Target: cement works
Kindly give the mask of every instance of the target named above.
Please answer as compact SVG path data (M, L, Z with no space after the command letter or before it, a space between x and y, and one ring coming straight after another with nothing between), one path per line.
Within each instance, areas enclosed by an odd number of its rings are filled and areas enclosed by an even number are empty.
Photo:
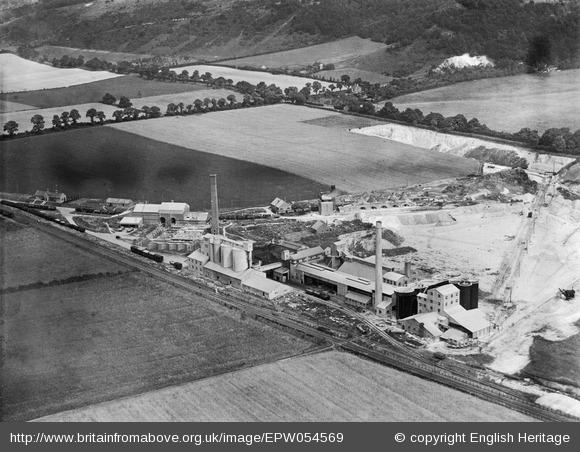
M334 335L300 323L268 308L251 303L241 297L230 294L226 296L212 292L212 290L193 281L157 268L133 256L109 249L94 241L36 219L28 214L12 209L17 218L60 239L126 266L139 270L173 285L198 294L209 300L246 313L254 318L278 325L328 343L335 347L444 385L520 412L543 421L571 421L576 419L563 413L536 405L517 392L493 383L474 379L472 374L458 366L450 367L442 363L434 362L382 332L381 337L387 341L389 348L379 352L356 343L357 338L348 341L338 338ZM356 316L351 310L341 307L342 310ZM329 303L334 307L338 307L333 303Z

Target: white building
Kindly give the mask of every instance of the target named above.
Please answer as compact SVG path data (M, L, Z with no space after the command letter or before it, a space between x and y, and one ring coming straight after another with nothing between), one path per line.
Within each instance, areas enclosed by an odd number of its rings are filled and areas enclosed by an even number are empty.
M159 204L152 204L140 203L136 204L133 210L128 216L135 217L142 217L144 225L153 225L157 224L166 225L175 225L183 223L190 211L190 207L187 203L166 202Z
M383 277L386 282L394 286L399 287L407 286L409 282L409 278L406 276L402 274L395 272L391 271L384 274Z
M460 302L459 297L460 292L458 288L451 284L447 284L430 289L425 293L417 293L418 309L418 314L432 312L442 313L446 310L459 305Z

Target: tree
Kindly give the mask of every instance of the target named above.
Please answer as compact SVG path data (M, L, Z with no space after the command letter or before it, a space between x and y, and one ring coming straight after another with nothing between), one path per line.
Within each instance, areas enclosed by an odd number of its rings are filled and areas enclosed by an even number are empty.
M192 114L193 112L193 104L188 104L185 106L185 110L186 114Z
M19 126L19 124L12 120L6 122L3 127L3 130L9 134L9 136L13 136L18 130Z
M391 119L395 119L395 120L399 119L400 111L390 102L386 102L380 111L378 112L379 116L380 116Z
M227 100L230 104L230 106L233 106L236 102L236 96L233 94L231 94L227 96Z
M35 133L39 133L44 129L45 123L43 116L38 114L36 114L31 118L31 122L33 125L32 132Z
M104 112L102 111L97 111L96 116L101 124L103 124L105 120L106 116Z
M217 99L213 98L211 99L212 109L214 111L218 110L217 109L217 103L218 105Z
M112 94L108 93L106 93L103 97L101 101L103 103L109 105L114 105L116 101L116 99Z
M189 79L189 72L187 70L183 70L180 75L179 77L180 81L185 82Z
M66 128L69 124L70 118L69 112L65 111L61 113L61 121L62 127Z
M114 117L115 121L120 122L123 118L123 111L121 110L115 110L112 116Z
M194 104L195 111L200 112L202 111L203 107L204 104L202 100L198 99L195 99Z
M81 116L78 110L76 109L72 109L69 114L69 116L73 123L73 125L76 125Z
M203 104L206 110L208 109L210 104L211 104L211 99L210 99L206 97L206 98L203 99Z
M340 78L343 84L348 86L350 83L350 76L346 74L342 74Z
M153 118L159 118L161 115L161 111L159 107L155 106L152 106L150 112L150 117Z
M336 88L336 86L334 84L330 84L328 87L328 88L332 93Z
M119 100L118 106L121 108L128 108L132 106L132 101L131 103L130 99L125 96L121 96Z
M226 99L224 98L220 98L217 102L218 107L222 110L226 107L227 103Z
M542 36L537 36L531 40L528 51L526 61L529 68L533 71L542 71L548 68L552 61L551 42L549 36L546 35Z
M320 82L316 81L315 80L312 84L312 89L316 95L320 90L321 90L322 86Z
M90 118L91 124L94 124L94 120L97 114L97 112L95 108L90 108L86 113L86 117Z
M179 111L180 115L183 115L184 108L185 106L183 102L179 102L177 105L177 107Z
M168 116L172 116L176 114L177 112L177 107L174 103L170 103L167 105L166 114Z
M62 125L61 119L59 115L55 114L52 119L52 125L54 130L61 127Z

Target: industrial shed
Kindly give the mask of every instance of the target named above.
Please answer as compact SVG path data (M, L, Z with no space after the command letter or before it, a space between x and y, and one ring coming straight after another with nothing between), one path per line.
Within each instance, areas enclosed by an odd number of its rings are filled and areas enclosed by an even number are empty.
M431 339L437 339L444 333L439 328L440 316L435 312L430 312L426 313L418 314L399 320L399 323L405 331L420 337Z
M481 310L477 309L467 310L459 305L457 305L452 308L445 310L444 314L448 319L449 325L457 328L467 333L469 337L475 339L489 335L491 331L491 325L487 320Z

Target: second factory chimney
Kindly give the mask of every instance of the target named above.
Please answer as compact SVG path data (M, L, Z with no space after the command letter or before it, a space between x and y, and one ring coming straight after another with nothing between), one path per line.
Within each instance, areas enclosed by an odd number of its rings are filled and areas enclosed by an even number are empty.
M217 174L210 174L210 178L211 202L211 233L217 235L219 234L219 210L218 203L217 180Z
M382 257L382 224L379 220L376 223L376 240L375 263L375 296L373 302L373 307L376 308L382 300L382 284L383 280L382 265L383 260Z

